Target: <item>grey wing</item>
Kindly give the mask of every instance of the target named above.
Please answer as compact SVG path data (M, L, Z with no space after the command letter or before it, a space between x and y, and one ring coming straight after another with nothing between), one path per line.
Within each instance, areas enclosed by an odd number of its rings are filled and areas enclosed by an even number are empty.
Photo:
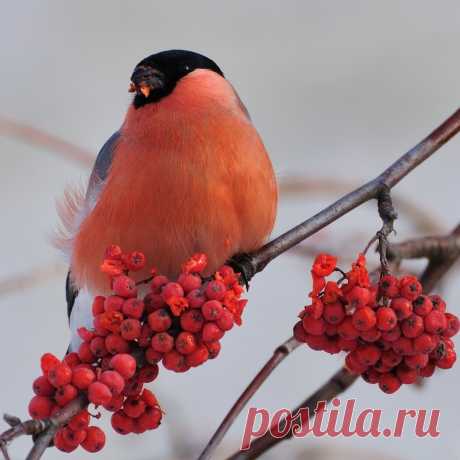
M86 194L86 201L88 202L96 200L100 189L108 175L117 143L120 137L120 132L116 131L105 143L98 154L90 177ZM71 313L77 296L78 296L78 290L71 282L71 274L69 270L66 281L66 291L67 311L68 319L70 320Z

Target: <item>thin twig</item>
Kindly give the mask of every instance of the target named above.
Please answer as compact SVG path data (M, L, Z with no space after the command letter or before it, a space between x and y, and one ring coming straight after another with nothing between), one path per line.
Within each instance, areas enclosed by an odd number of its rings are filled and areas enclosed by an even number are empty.
M251 279L255 274L263 270L269 262L283 253L365 202L377 198L385 187L392 189L403 178L421 163L427 159L451 138L460 131L460 108L422 141L402 156L382 173L374 179L346 195L307 220L281 235L250 255L240 262L240 268L244 273L247 280Z
M210 440L203 452L199 455L199 460L205 460L210 458L235 420L252 397L262 384L281 362L294 350L302 344L292 337L276 348L272 356L254 378L232 407Z
M319 401L330 401L337 396L345 391L357 380L358 376L350 373L347 369L343 367L338 371L315 392L294 409L291 413L300 415L300 409L304 408L308 408L308 413L312 416ZM255 440L248 451L239 451L227 459L229 460L245 460L257 458L261 454L269 449L280 441L288 439L292 437L292 430L290 430L285 437L281 438L272 437L269 431L263 436ZM280 431L283 431L286 421L286 417L280 421Z

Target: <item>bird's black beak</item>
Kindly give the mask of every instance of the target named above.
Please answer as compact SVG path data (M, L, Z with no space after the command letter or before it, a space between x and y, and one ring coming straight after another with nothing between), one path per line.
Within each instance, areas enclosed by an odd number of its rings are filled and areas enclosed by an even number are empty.
M133 92L141 93L145 98L149 97L151 92L157 89L160 89L164 87L164 78L162 74L158 71L150 67L144 66L139 66L135 68L135 69L131 77L131 82L128 91Z

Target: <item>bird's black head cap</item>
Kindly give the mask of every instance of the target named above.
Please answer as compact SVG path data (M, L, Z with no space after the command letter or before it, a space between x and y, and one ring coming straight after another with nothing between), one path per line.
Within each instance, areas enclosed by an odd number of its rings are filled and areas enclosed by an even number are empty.
M223 73L215 62L203 55L191 51L181 50L168 50L147 57L137 64L131 77L131 82L130 91L136 93L132 103L137 108L141 107L149 103L157 102L172 92L179 80L191 72L197 69L207 69L215 72L223 77Z

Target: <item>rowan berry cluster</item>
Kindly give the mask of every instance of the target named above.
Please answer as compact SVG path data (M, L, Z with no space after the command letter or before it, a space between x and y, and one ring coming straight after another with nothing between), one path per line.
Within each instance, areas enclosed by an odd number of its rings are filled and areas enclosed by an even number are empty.
M350 372L361 375L369 383L378 384L381 390L387 393L394 393L403 384L412 384L420 377L431 377L436 368L450 369L456 361L456 353L452 337L458 333L460 326L458 317L446 311L446 303L439 295L423 295L423 287L415 276L409 275L398 278L390 274L383 275L377 284L372 284L367 270L365 257L361 254L348 273L344 273L342 279L336 282L325 279L335 271L341 271L336 268L337 258L327 254L321 254L316 257L311 272L314 287L310 294L311 302L299 315L301 319L294 327L294 335L297 340L305 343L311 348L333 354L347 352L345 363Z
M129 276L129 272L142 270L145 266L145 256L139 252L124 254L119 246L111 246L107 250L101 269L110 279L112 295L95 297L92 305L93 329L81 328L77 330L82 342L77 352L68 353L62 361L48 353L41 360L42 375L35 380L33 387L35 394L29 405L29 413L33 419L46 419L75 399L83 391L89 402L113 412L111 422L113 429L120 434L140 433L157 428L162 420L162 411L154 394L143 386L157 379L160 360L166 369L178 372L184 372L218 356L220 349L220 340L235 323L240 325L242 313L247 301L240 298L243 290L239 283L239 277L230 266L222 266L213 276L206 278L202 275L208 263L205 254L196 254L183 264L178 280L172 281L152 269L150 278L139 283ZM80 445L89 452L97 452L105 445L105 434L100 428L89 426L90 414L85 408L55 434L54 443L61 451L71 452ZM141 297L141 285L147 287L148 293Z

